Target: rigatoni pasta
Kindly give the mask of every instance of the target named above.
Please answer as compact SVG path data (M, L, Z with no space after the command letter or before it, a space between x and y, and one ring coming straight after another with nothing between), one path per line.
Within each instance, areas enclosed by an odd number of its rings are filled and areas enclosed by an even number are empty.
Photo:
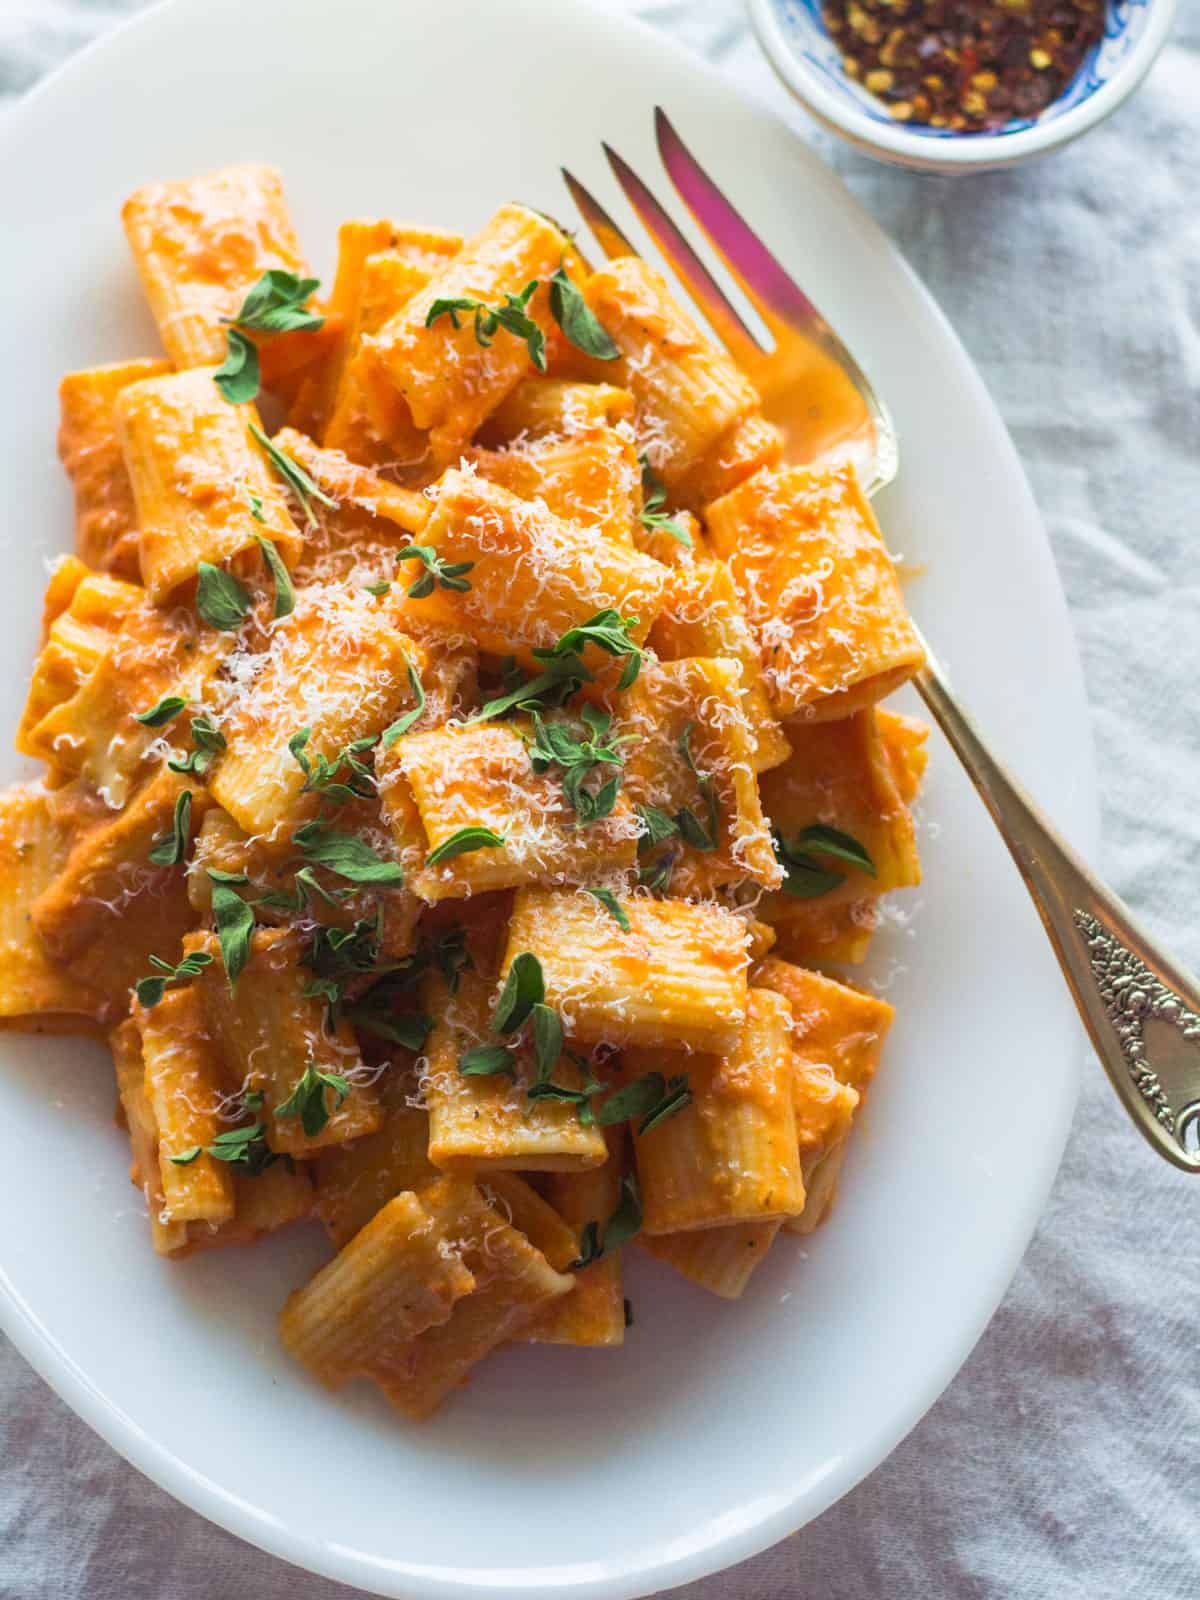
M45 774L0 793L0 1027L106 1037L153 1250L174 1262L303 1223L327 1234L328 1262L291 1294L278 1319L283 1346L323 1386L367 1378L405 1418L428 1418L491 1352L513 1341L615 1351L638 1318L622 1283L626 1243L721 1299L746 1293L759 1262L829 1216L843 1158L891 1021L890 1005L813 964L862 958L882 897L920 882L912 806L926 761L924 726L875 703L921 661L892 565L852 469L787 467L753 385L677 304L664 280L634 258L592 272L553 221L513 203L461 234L392 217L344 222L328 299L311 276L274 170L251 163L139 189L123 219L164 352L66 375L59 448L76 495L75 551L52 568L17 748Z
M705 507L706 522L718 555L728 560L759 648L768 694L778 717L841 718L874 703L903 684L922 665L925 655L909 621L894 566L853 466L762 470Z

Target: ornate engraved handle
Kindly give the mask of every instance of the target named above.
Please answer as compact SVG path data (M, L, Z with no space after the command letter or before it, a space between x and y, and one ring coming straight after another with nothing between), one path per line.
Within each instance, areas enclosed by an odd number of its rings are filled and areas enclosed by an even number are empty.
M1132 1119L1156 1150L1180 1169L1200 1174L1200 985L1139 927L1121 901L1092 874L988 750L969 718L957 703L931 653L926 668L915 678L916 687L970 776L1010 850L1036 906L1098 1056Z

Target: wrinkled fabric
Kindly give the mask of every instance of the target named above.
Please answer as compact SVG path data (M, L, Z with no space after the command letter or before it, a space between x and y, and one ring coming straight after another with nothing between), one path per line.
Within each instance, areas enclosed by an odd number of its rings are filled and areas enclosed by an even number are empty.
M706 57L770 104L838 169L920 272L965 341L1011 429L1046 519L1083 657L1097 747L1103 814L1102 871L1193 968L1200 967L1200 925L1189 913L1200 884L1200 733L1195 682L1200 666L1200 497L1196 457L1200 402L1200 15L1184 1L1172 40L1142 91L1101 129L1042 165L960 181L920 177L871 164L813 126L776 83L735 0L626 0L627 6ZM1089 1056L1073 1135L1047 1211L1005 1302L954 1384L889 1460L814 1524L739 1568L677 1591L682 1600L1194 1600L1200 1592L1200 1184L1172 1171L1141 1143ZM202 1521L122 1462L3 1344L0 1370L0 1598L12 1600L186 1600L240 1594L259 1600L334 1600L352 1590L299 1573ZM0 97L9 97L144 0L0 0Z

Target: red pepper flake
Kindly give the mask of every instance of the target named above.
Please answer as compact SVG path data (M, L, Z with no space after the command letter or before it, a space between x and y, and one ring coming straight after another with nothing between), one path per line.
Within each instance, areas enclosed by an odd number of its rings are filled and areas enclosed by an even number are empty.
M1104 30L1104 0L826 0L823 11L827 28L841 50L844 71L884 103L894 119L967 132L1001 126L1015 118L1035 117L1060 95Z

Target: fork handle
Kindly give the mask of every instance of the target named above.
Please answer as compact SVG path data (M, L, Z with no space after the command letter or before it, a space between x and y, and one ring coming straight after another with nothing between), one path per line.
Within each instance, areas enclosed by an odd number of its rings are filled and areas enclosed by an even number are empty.
M991 753L931 658L914 683L972 780L1012 854L1040 916L1095 1050L1131 1118L1154 1148L1179 1169L1200 1174L1200 984L1137 924L1121 900L1097 879Z

